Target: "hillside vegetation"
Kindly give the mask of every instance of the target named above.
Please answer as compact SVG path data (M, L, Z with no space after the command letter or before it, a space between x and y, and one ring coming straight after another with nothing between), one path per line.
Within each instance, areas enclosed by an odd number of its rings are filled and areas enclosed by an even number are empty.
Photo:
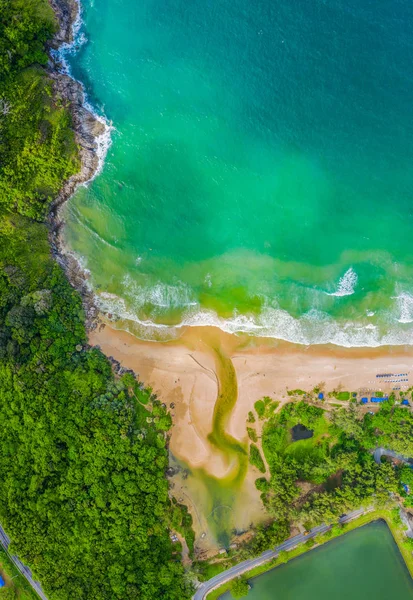
M48 58L45 49L45 43L52 35L56 28L54 13L46 0L0 0L0 208L11 210L36 219L41 219L45 216L49 202L55 197L64 179L76 172L79 166L73 133L70 129L70 116L67 107L53 97L51 81L41 66L47 63Z
M172 545L168 530L172 517L175 527L180 526L176 508L171 508L165 471L168 459L166 444L170 417L154 399L145 406L138 401L148 396L130 374L115 379L109 362L97 349L87 349L81 300L51 256L43 218L62 181L78 169L78 157L68 109L54 100L52 85L42 65L48 61L44 45L56 29L55 17L46 0L0 0L0 432L0 521L13 540L13 549L33 570L50 600L81 599L150 599L181 600L189 597L177 546Z

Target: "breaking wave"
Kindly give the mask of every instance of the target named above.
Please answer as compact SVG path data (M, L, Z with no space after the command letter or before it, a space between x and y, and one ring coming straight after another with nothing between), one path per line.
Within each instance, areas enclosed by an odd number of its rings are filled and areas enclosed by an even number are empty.
M150 305L156 308L163 309L169 309L199 306L190 288L186 285L180 282L175 285L171 285L159 283L151 287L144 287L139 285L127 274L123 280L123 284L127 292L127 296L131 299L134 308L138 309L146 305Z
M413 296L409 293L403 292L394 298L397 302L398 307L400 312L398 320L401 323L413 323Z
M345 347L376 347L388 345L413 345L413 329L403 324L411 321L392 318L391 326L381 327L370 322L365 323L350 321L338 322L325 312L313 309L296 318L283 309L266 307L257 315L248 315L234 314L231 318L225 319L219 316L214 311L202 310L195 302L186 312L180 323L173 325L157 323L150 319L143 320L127 307L124 299L112 294L102 293L97 296L97 303L102 311L108 314L115 321L119 320L121 328L127 329L142 339L173 339L178 337L182 328L214 326L230 334L247 334L259 337L268 337L302 345L329 344ZM161 290L156 287L151 291L146 291L141 299L154 298L162 307L171 290ZM410 314L413 319L413 297L411 297ZM172 293L177 294L176 288Z
M328 293L328 295L340 297L347 296L354 294L355 288L357 284L358 278L357 274L351 266L339 280L336 292Z

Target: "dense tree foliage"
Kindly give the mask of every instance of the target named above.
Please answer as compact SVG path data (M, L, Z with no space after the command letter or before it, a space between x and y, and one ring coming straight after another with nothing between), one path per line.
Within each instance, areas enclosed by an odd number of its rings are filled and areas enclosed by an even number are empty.
M234 599L238 600L248 595L249 589L249 585L247 580L241 577L238 577L231 582L230 589L231 595Z
M137 402L130 378L114 380L108 360L97 350L83 350L85 339L80 298L70 287L59 267L49 257L44 226L13 215L2 219L0 233L0 351L2 358L0 369L0 477L0 518L14 542L15 549L33 568L51 598L155 598L186 598L179 556L174 563L168 532L171 514L167 483L164 474L167 464L165 429L170 425L169 417L158 403L151 414Z
M250 447L250 451L249 460L251 464L257 468L260 472L265 473L266 469L265 465L260 452L258 448L255 444L251 444Z
M73 133L70 129L70 114L62 101L53 95L51 80L40 65L46 63L45 41L50 38L56 27L53 11L46 0L0 0L0 209L13 210L36 219L42 219L46 212L49 201L55 197L63 181L79 168Z
M381 446L392 449L407 456L413 457L413 413L404 407L396 405L391 400L382 404L379 412L374 415L367 415L365 419L364 426L366 434L370 434L368 441L371 447L376 446Z
M256 429L250 428L252 427L247 427L247 433L250 440L256 443L258 440L258 436L255 430Z
M412 414L390 402L384 404L375 416L367 415L363 418L355 405L334 411L328 417L323 409L302 401L287 403L280 412L271 416L264 425L262 437L263 450L270 469L270 478L257 478L256 485L268 510L278 519L292 521L299 520L312 524L335 521L339 515L368 504L384 505L388 502L390 492L400 491L401 472L387 462L377 465L370 450L379 445L398 450L413 451L413 446L403 435L407 436L413 423ZM313 431L313 437L293 442L291 431L297 423Z
M254 532L254 536L250 542L248 543L246 555L250 556L251 555L255 556L270 548L277 546L287 539L290 533L290 526L287 520L280 519L267 524L261 524L256 527Z
M0 0L0 12L2 16L0 23L0 75L2 79L9 74L35 64L46 64L48 59L45 49L45 44L54 32L56 28L56 22L52 9L46 0Z
M55 100L49 78L41 66L47 59L44 43L55 30L54 16L46 0L0 0L0 459L0 521L13 540L12 549L30 565L51 600L157 598L182 600L189 597L179 556L168 534L171 525L190 530L189 516L171 506L165 474L168 458L166 446L170 417L156 400L143 407L138 398L148 400L131 374L116 378L107 359L97 349L87 349L81 301L50 254L46 228L40 221L52 197L77 166L76 149L68 111Z

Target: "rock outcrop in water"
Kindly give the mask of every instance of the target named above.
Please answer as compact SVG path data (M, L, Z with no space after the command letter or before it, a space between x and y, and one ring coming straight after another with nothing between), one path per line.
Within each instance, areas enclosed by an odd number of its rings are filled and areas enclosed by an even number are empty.
M72 115L75 138L78 145L81 165L80 171L68 180L62 189L54 205L54 209L71 196L79 184L89 181L94 175L99 165L99 160L97 152L98 148L98 138L105 133L105 125L94 116L84 105L85 100L83 88L81 84L73 79L68 75L52 71L51 76L54 81L54 88L56 96L68 101Z
M52 41L51 46L55 49L59 48L64 43L70 44L73 40L73 26L79 13L79 5L77 0L49 0L58 21L59 28Z

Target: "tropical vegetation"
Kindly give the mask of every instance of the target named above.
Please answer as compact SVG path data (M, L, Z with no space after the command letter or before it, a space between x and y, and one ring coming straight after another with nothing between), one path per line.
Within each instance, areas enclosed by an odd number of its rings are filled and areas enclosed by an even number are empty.
M409 442L408 434L413 423L411 412L395 404L394 399L382 404L380 410L374 415L361 415L353 402L349 408L340 408L327 412L323 407L312 404L303 400L286 404L281 411L270 416L264 424L262 434L262 448L270 472L269 477L258 477L256 484L267 510L277 519L306 523L310 526L322 522L334 522L339 515L373 502L377 507L388 503L390 492L401 492L401 478L406 478L405 469L397 469L387 461L377 464L374 460L372 451L377 445L408 453L413 451L413 445ZM297 425L310 431L311 437L294 441L291 430Z
M51 256L47 228L43 222L52 200L66 179L80 167L68 106L54 94L53 83L44 67L48 61L47 44L56 29L56 20L47 0L0 0L0 447L0 521L12 539L11 551L18 554L31 568L51 600L153 598L182 600L190 596L180 561L179 545L171 543L169 527L188 531L190 524L187 514L169 501L166 477L168 430L172 421L163 406L153 398L144 406L150 396L131 373L116 377L107 358L87 344L81 299Z

